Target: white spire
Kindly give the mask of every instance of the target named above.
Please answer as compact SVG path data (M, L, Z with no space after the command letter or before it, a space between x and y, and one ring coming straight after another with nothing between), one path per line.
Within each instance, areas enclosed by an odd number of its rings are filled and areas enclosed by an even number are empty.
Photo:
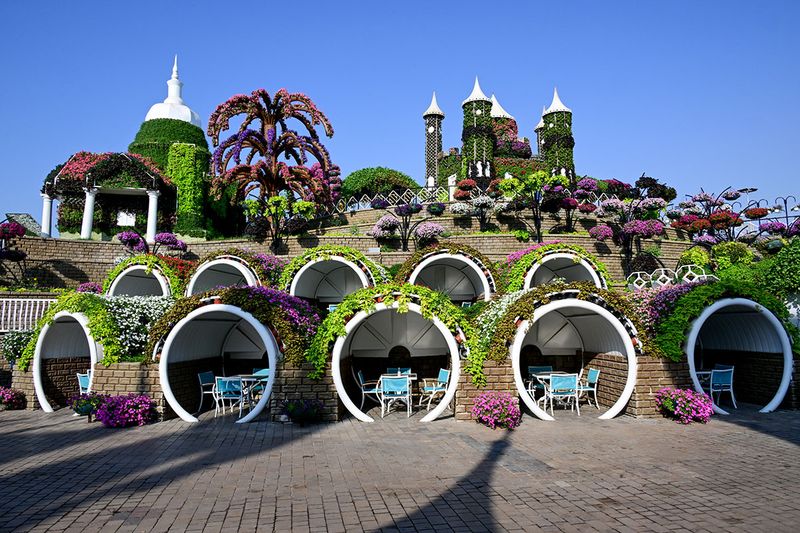
M145 117L145 121L161 118L165 118L181 120L202 128L199 115L188 107L182 98L182 89L183 83L180 81L178 73L178 58L176 53L174 60L171 78L167 81L168 89L168 97L161 103L157 103L152 106Z
M437 102L435 90L433 93L431 102L428 108L423 114L423 118L429 116L433 115L437 115L443 117L445 116L444 112L440 109Z
M472 91L470 95L462 102L462 106L468 103L478 101L490 101L488 97L483 93L479 84L478 78L476 75L474 86Z
M504 118L514 120L514 117L509 114L500 104L493 93L491 97L492 106L490 114L491 118Z
M547 109L546 114L557 112L566 112L570 113L573 111L564 105L558 95L557 88L554 88L554 93L552 102L549 108Z
M544 105L542 108L542 113L539 121L536 126L535 125L534 131L538 131L542 129L544 129L545 124L544 123L544 118L543 118L546 113L546 109Z

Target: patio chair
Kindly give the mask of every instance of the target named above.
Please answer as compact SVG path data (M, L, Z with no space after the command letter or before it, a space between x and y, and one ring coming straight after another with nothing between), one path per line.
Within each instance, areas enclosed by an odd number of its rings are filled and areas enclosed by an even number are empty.
M378 394L381 404L381 417L383 418L385 413L389 412L392 404L399 401L405 403L407 410L407 417L411 417L411 409L412 405L411 394L411 382L408 376L391 377L386 375L381 377L378 383Z
M365 399L369 398L373 400L377 403L381 403L378 394L378 381L366 381L363 373L360 369L354 376L361 392L361 401L360 410L363 410Z
M545 389L545 384L535 376L535 374L548 373L553 371L553 366L528 366L528 392L535 401L535 393L541 391L542 395L538 401L546 400Z
M733 389L733 368L723 370L719 370L715 369L711 371L708 389L709 396L711 396L713 402L714 400L714 393L718 394L715 403L718 404L721 397L721 392L729 392L734 408L738 408L735 399Z
M263 392L265 384L269 377L270 373L270 368L254 368L252 372L253 376L264 377L258 381L254 383L248 388L248 392L251 396L255 394L259 394Z
M550 380L550 386L545 389L550 406L551 415L553 415L553 406L556 400L563 405L570 405L571 410L576 409L579 417L580 415L580 410L578 402L579 393L578 388L578 374L552 374Z
M221 409L223 415L225 411L225 402L228 401L232 413L233 407L238 405L239 411L239 417L241 417L245 398L245 391L243 390L241 378L235 377L223 377L217 376L215 379L215 399L216 403L215 418Z
M590 368L588 372L587 379L585 382L581 382L579 375L578 388L579 396L590 392L593 394L596 409L600 409L597 398L597 386L600 374L600 370ZM588 394L587 395L587 401L588 399ZM590 406L591 402L589 402Z
M403 375L407 374L411 374L411 368L409 367L399 367L401 368L394 367L391 367L387 368L387 374L399 374Z
M215 400L214 393L215 378L213 372L210 371L198 373L198 378L200 386L200 402L196 413L199 413L202 409L203 402L206 395L210 395L214 401Z
M87 373L76 373L79 387L79 393L84 394L88 393L89 389L90 379L90 375L87 371Z
M445 395L450 375L450 371L446 369L440 369L437 379L423 379L423 383L420 392L420 400L419 404L420 408L425 399L428 398L427 411L430 411L432 402L436 395L440 394Z

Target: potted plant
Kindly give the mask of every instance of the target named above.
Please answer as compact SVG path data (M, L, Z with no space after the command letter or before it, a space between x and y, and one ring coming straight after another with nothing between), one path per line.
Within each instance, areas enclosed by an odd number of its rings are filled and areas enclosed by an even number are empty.
M306 424L321 421L324 407L321 401L314 399L297 399L295 400L285 400L282 404L282 414L286 415L293 422L302 426Z
M107 399L107 395L102 395L92 392L88 393L84 393L73 395L68 404L78 416L87 416L87 422L92 422L92 417L103 402Z

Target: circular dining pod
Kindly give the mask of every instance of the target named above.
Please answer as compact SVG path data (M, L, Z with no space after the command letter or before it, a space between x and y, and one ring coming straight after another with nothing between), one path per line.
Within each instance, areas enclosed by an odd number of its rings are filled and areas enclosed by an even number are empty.
M517 328L510 351L515 384L522 400L531 412L540 419L552 421L553 417L538 405L528 392L523 378L522 355L527 346L534 346L545 356L575 356L580 362L572 363L582 368L593 366L591 362L584 364L583 358L589 353L593 357L614 356L625 360L627 368L624 373L620 372L618 363L605 365L600 374L614 372L614 392L619 395L616 400L599 418L610 419L621 413L629 401L634 390L637 373L636 330L631 322L618 316L603 305L590 301L567 297L560 299L552 299L547 303L536 308L531 319L518 321Z
M235 306L212 303L195 309L175 324L163 342L159 363L159 377L165 399L177 416L188 422L197 422L198 418L190 412L197 403L199 395L198 372L212 371L217 375L230 375L238 372L249 373L254 365L263 365L265 355L270 373L260 399L248 414L236 422L245 424L258 416L268 404L275 380L275 371L279 353L279 347L271 331L251 314Z
M496 291L496 285L494 277L489 266L489 261L480 257L476 254L471 254L457 248L451 249L443 248L423 254L417 261L407 280L410 284L421 285L448 295L454 303L473 303L481 300L489 302Z
M703 390L697 375L699 358L701 367L710 367L712 363L722 363L735 366L733 386L737 398L752 402L767 400L760 412L765 413L771 412L778 408L786 395L791 383L793 366L793 357L791 341L782 323L771 311L751 300L744 298L725 298L717 301L710 305L690 324L684 350L687 355L690 375L694 387L699 393ZM714 411L719 414L730 414L714 402ZM774 395L764 389L776 388Z
M354 262L346 258L333 255L328 257L321 257L310 260L295 273L289 287L289 294L309 300L313 300L325 304L335 304L341 302L345 296L360 289L372 286L376 283L368 269L363 269Z
M93 375L91 371L102 357L102 347L93 338L88 327L88 319L85 314L62 311L55 314L51 322L43 326L37 339L32 364L34 388L37 399L43 411L52 413L54 409L51 400L65 406L69 397L78 393L77 373L89 373L88 391L92 391Z
M345 379L356 372L353 361L358 358L363 366L367 364L375 367L386 366L386 362L392 353L403 352L413 372L423 364L433 369L449 362L449 377L444 395L437 405L421 418L422 423L436 420L454 399L461 369L459 336L464 337L458 332L455 336L438 317L424 318L420 304L408 303L408 312L398 313L399 302L394 301L390 303L376 303L373 308L361 310L346 322L344 335L338 337L333 345L332 356L332 375L335 387L345 408L357 419L366 422L374 422L373 418L359 408L348 393ZM342 367L349 368L349 372L343 372Z
M219 255L198 265L190 279L186 289L186 296L202 294L215 288L237 286L260 286L261 282L256 272L245 259L234 255Z
M581 282L588 282L602 289L606 289L606 281L594 265L584 256L572 250L566 249L564 250L553 250L546 253L525 272L523 289L527 290L532 288L550 283L556 279L563 279L566 283Z
M156 266L132 264L119 273L111 282L105 294L110 297L117 296L161 296L166 297L172 295L170 284L168 279L160 269Z

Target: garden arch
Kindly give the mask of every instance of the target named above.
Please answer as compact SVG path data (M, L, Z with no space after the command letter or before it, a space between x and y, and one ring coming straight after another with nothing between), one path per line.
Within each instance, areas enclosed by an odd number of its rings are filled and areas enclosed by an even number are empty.
M604 413L599 416L600 419L611 419L618 415L625 407L630 399L636 383L637 367L636 352L634 344L635 331L630 323L626 325L606 308L593 302L572 298L552 301L535 309L532 321L524 320L518 326L510 352L516 387L524 403L538 418L550 421L555 420L535 402L528 393L522 376L521 361L521 352L527 341L533 338L539 342L543 339L542 347L568 350L577 348L600 353L618 353L627 359L627 373L623 389L615 403Z
M445 293L455 302L470 302L480 299L486 301L490 301L496 286L492 275L488 268L481 265L473 258L456 251L452 252L432 253L426 257L414 268L409 277L408 283L425 286L434 290Z
M689 370L693 385L696 391L703 392L698 378L695 358L697 344L702 343L704 349L781 354L783 361L783 367L777 392L772 398L759 412L766 413L773 411L781 404L787 392L791 382L793 366L793 355L790 339L782 323L772 312L755 302L745 298L725 298L717 301L707 307L703 311L690 325L684 350L687 355ZM730 414L714 403L714 411L718 414Z
M243 286L259 286L261 283L255 271L245 260L236 256L228 255L214 258L199 265L189 281L186 291L187 296L201 294L218 287Z
M171 291L169 282L167 278L158 267L154 266L140 265L131 265L126 268L115 277L108 288L106 295L110 297L117 296L171 296Z
M534 287L549 283L556 278L563 278L568 283L585 281L594 284L597 288L606 289L606 283L604 278L588 260L577 253L569 250L558 250L545 255L531 266L525 274L523 289L528 290Z
M345 324L345 335L337 337L332 352L332 373L335 387L346 409L359 420L366 422L374 422L373 418L358 408L347 393L341 370L342 358L352 357L352 350L371 350L375 353L397 345L403 345L410 351L412 347L418 354L420 350L445 350L450 356L450 377L445 394L437 406L422 418L421 422L429 422L438 418L454 398L460 374L460 354L458 342L452 333L442 321L435 316L430 319L424 319L419 304L409 303L407 313L397 313L398 301L388 305L379 302L371 311L360 311ZM391 339L386 339L387 320L392 332ZM369 328L369 321L376 321L378 328ZM404 341L395 335L395 331L404 334ZM406 319L405 325L397 324L400 319ZM381 345L376 348L375 340ZM375 331L380 328L384 333Z
M197 418L191 414L181 405L171 384L169 368L170 363L189 362L234 354L237 359L260 361L266 351L270 372L262 396L252 410L236 423L246 423L258 416L268 404L274 383L279 350L278 344L269 329L250 314L235 306L224 304L209 304L194 310L176 324L167 336L162 349L159 364L159 378L166 401L176 414L186 422L198 422ZM197 383L197 372L192 371L190 376L182 376L190 382ZM198 400L196 395L190 401Z
M93 369L102 357L102 347L94 340L88 327L88 318L82 313L71 313L64 310L55 314L51 322L45 325L41 330L36 343L32 365L34 387L37 399L43 411L50 412L54 410L46 395L44 378L46 373L44 361L54 359L65 359L62 371L64 382L77 384L77 373L86 373L86 365L74 359L88 359L89 369ZM92 391L94 371L89 373L89 386L87 390Z
M341 302L345 296L362 288L374 285L364 271L354 262L339 256L332 255L328 257L312 259L296 272L292 279L289 289L291 295L323 303L334 304Z

